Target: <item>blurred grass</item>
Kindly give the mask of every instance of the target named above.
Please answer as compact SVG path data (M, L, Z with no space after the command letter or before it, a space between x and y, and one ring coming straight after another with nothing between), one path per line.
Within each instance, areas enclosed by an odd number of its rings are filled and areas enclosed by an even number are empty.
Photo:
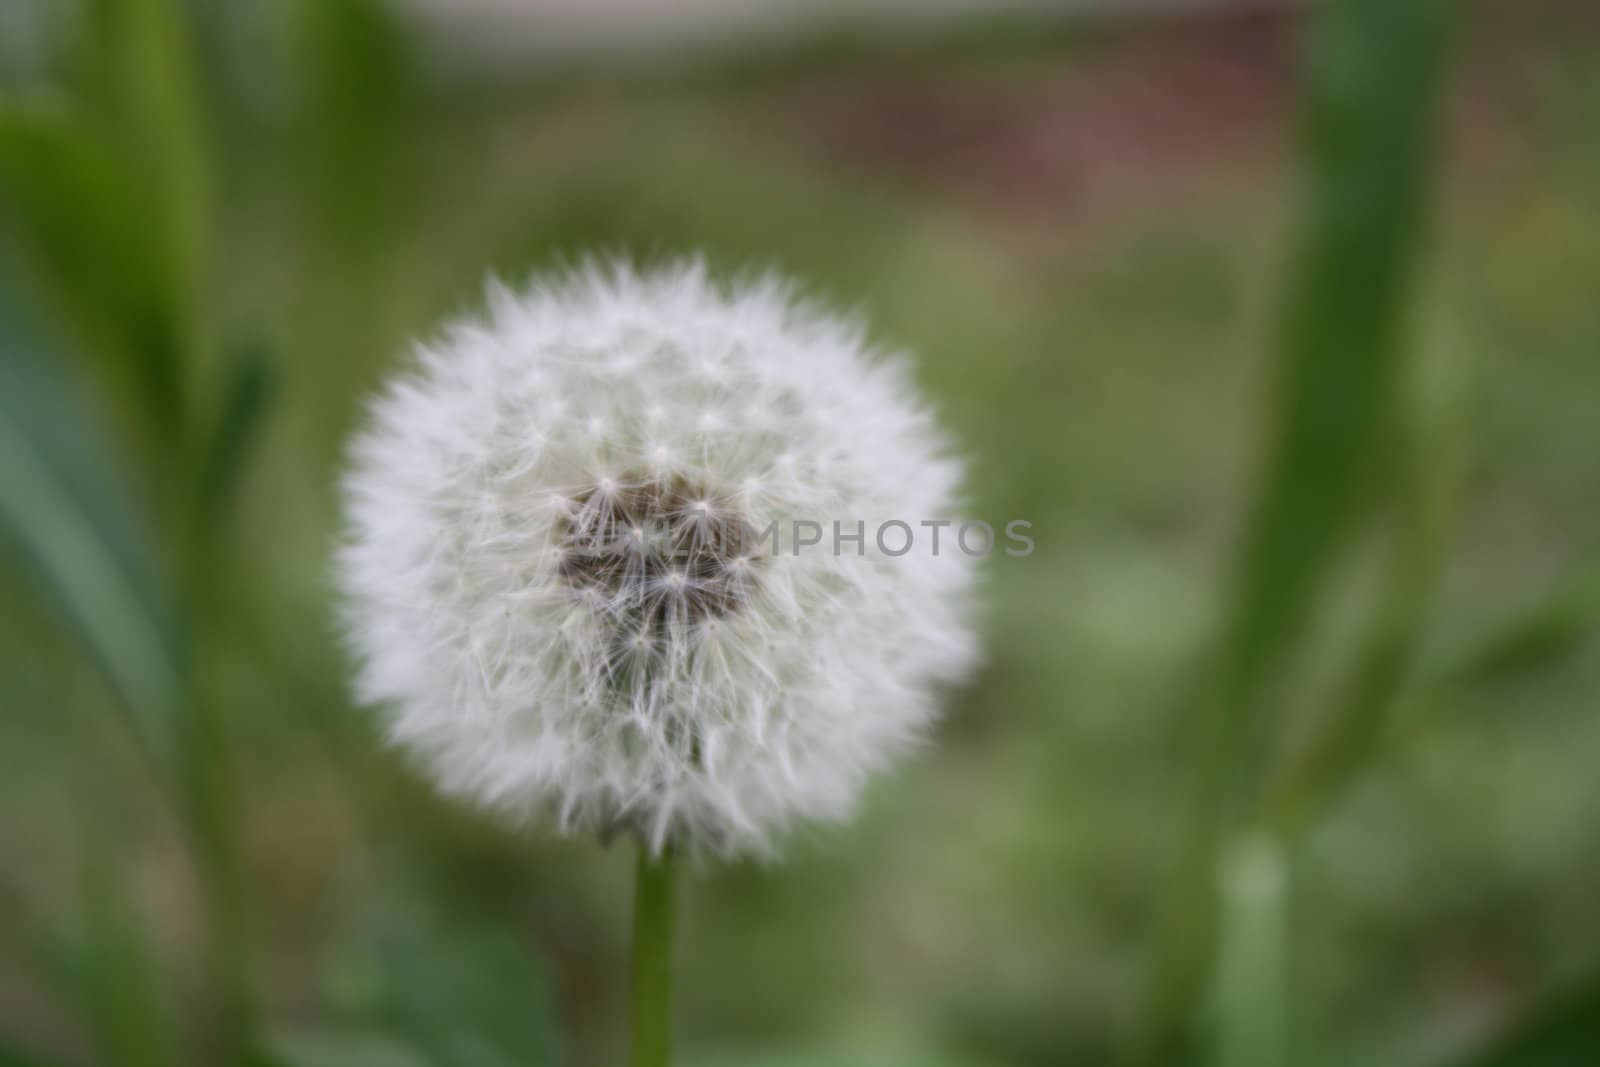
M1038 552L991 567L990 665L925 756L875 789L857 826L799 839L782 869L709 872L684 884L681 1029L688 1062L1015 1065L1106 1062L1137 1024L1143 960L1170 864L1188 836L1194 728L1173 707L1218 619L1272 386L1266 353L1288 202L1277 117L1212 103L1185 64L1221 51L1278 86L1273 36L1230 24L803 47L720 66L691 57L624 71L596 64L499 85L431 83L371 5L288 5L233 95L213 85L184 143L212 146L196 188L207 246L189 256L140 246L168 232L135 192L153 173L123 139L96 140L92 94L66 81L6 104L69 116L85 166L23 167L0 199L15 251L58 249L26 260L84 416L116 442L162 432L160 373L141 362L182 348L183 463L169 469L142 448L112 449L96 463L125 492L189 622L203 629L188 684L222 727L242 795L228 821L248 883L269 1052L288 1062L456 1063L428 1041L499 1002L477 983L524 965L547 972L551 1018L530 1002L526 1062L551 1060L541 1034L558 1029L563 1063L615 1062L624 1012L627 857L500 829L440 802L378 748L367 718L350 710L324 589L337 455L364 393L394 362L404 337L475 301L487 266L515 277L597 246L657 257L700 246L724 269L772 261L870 316L876 338L917 350L919 376L975 458L974 513L1033 520ZM1559 27L1477 28L1457 109L1426 332L1477 368L1455 546L1396 710L1403 738L1306 830L1290 903L1287 1003L1296 1063L1436 1063L1470 1050L1600 958L1596 845L1593 605L1568 567L1592 563L1600 522L1595 423L1600 146L1592 127L1600 42ZM21 902L0 941L73 929L79 854L104 845L55 812L55 797L85 797L135 880L128 894L193 1050L210 1008L179 833L149 812L150 783L95 720L115 703L24 568L0 565L0 798L26 816L0 826L0 888ZM1390 519L1396 551L1359 539L1326 575L1315 622L1275 688L1297 752L1350 700L1335 681L1361 656L1384 584L1417 576L1403 549L1406 494ZM407 962L438 954L464 999L419 993L448 1017L423 1025L402 994L341 995L329 972L404 974L363 930L426 928L396 882L495 946L480 966L450 938L397 950ZM89 1063L70 1002L30 1011L49 984L9 958L0 967L0 1034ZM1129 139L1187 143L1145 112L1149 99L1228 146L1217 155L1118 156ZM158 502L208 487L203 553ZM43 190L82 204L60 245L26 197ZM171 263L204 263L204 285L164 296ZM1076 179L1105 158L1123 159L1104 186ZM1084 144L1065 166L1035 146ZM1228 137L1233 122L1260 125L1266 140ZM77 174L114 192L80 197Z
M85 422L57 364L46 356L39 336L21 321L20 303L12 290L0 287L0 458L0 513L17 546L27 556L117 690L132 720L132 731L153 759L171 766L177 742L166 718L180 691L178 637L160 586L157 569L126 493L111 474L100 436Z
M1265 944L1284 923L1258 925L1249 911L1219 904L1231 877L1225 857L1257 819L1286 717L1275 688L1312 620L1328 575L1374 497L1397 496L1403 526L1376 623L1351 673L1349 706L1336 709L1309 767L1288 777L1295 786L1336 773L1355 773L1408 662L1432 585L1449 544L1435 483L1450 484L1455 466L1431 438L1407 422L1397 395L1408 371L1408 320L1430 187L1451 9L1444 3L1337 0L1317 8L1306 33L1299 141L1303 189L1296 240L1288 258L1265 469L1242 535L1237 571L1207 683L1187 709L1197 717L1197 798L1152 977L1151 1007L1138 1054L1142 1062L1165 1063L1181 1058L1203 991L1213 979L1219 937L1237 942L1220 960L1224 977L1252 987L1225 998L1220 1054L1225 1065L1280 1063L1286 1050L1281 1013L1284 947ZM1253 866L1284 867L1283 843L1266 839ZM1386 478L1380 464L1405 473Z

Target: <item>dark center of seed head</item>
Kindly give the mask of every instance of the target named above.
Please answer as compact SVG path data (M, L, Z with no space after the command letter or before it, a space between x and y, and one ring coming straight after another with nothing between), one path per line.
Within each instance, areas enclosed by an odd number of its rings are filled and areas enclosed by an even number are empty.
M605 479L573 496L559 526L562 577L616 622L620 640L649 643L669 628L712 620L737 610L754 592L759 534L729 500L684 478Z

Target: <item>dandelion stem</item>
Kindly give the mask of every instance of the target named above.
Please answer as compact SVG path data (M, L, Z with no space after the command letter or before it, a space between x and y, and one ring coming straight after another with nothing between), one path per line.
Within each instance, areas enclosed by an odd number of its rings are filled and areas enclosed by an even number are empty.
M632 1067L667 1067L670 1061L671 1027L671 970L675 885L675 862L669 848L656 858L642 842L637 859L632 980Z

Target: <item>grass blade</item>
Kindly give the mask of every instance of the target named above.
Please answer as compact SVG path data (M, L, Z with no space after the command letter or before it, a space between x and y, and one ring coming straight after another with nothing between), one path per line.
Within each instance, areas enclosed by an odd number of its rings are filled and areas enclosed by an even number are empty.
M131 715L135 736L160 762L170 764L179 732L174 719L181 700L178 634L162 597L156 569L144 547L138 523L120 493L97 442L59 377L23 326L9 294L0 287L0 511L0 523L77 630Z
M1212 969L1217 937L1217 863L1228 836L1255 816L1276 732L1268 696L1307 627L1317 597L1373 483L1394 412L1417 241L1422 224L1450 6L1442 0L1331 0L1315 9L1310 23L1302 102L1303 210L1291 253L1276 353L1278 380L1272 401L1275 420L1260 487L1248 518L1212 684L1196 710L1204 744L1199 801L1163 923L1146 1024L1136 1050L1141 1059L1166 1063L1181 1054L1195 1005Z
M203 530L214 530L225 516L255 446L258 442L272 401L276 382L274 368L267 350L259 344L247 344L238 348L223 383L216 417L208 436L197 495L199 511L197 520Z
M1279 775L1265 802L1263 819L1290 839L1326 809L1382 752L1424 632L1434 591L1444 568L1465 474L1470 410L1466 375L1460 374L1455 354L1440 350L1436 364L1417 376L1406 408L1412 413L1402 432L1391 504L1395 516L1380 600L1345 683L1335 693L1333 707L1321 716L1319 731Z
M10 228L30 280L82 337L120 391L135 399L152 440L169 441L179 423L181 404L179 324L174 317L172 295L164 283L159 227L150 225L137 195L110 146L101 141L82 109L61 98L0 104L0 220Z

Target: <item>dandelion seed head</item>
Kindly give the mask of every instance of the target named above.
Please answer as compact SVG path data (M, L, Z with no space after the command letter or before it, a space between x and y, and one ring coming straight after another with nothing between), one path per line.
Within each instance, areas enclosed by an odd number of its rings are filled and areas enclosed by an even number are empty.
M696 852L768 854L793 822L847 817L866 778L916 742L934 717L940 688L969 674L976 655L971 606L975 561L957 552L882 555L868 539L865 554L796 550L787 524L923 519L955 514L962 468L916 392L903 359L867 348L857 327L797 297L776 278L723 287L693 261L650 273L597 265L517 292L494 286L484 315L449 327L373 403L369 422L353 439L343 486L346 531L334 569L362 701L381 708L391 734L444 790L520 819L549 816L566 832L635 832L655 850L671 844Z

